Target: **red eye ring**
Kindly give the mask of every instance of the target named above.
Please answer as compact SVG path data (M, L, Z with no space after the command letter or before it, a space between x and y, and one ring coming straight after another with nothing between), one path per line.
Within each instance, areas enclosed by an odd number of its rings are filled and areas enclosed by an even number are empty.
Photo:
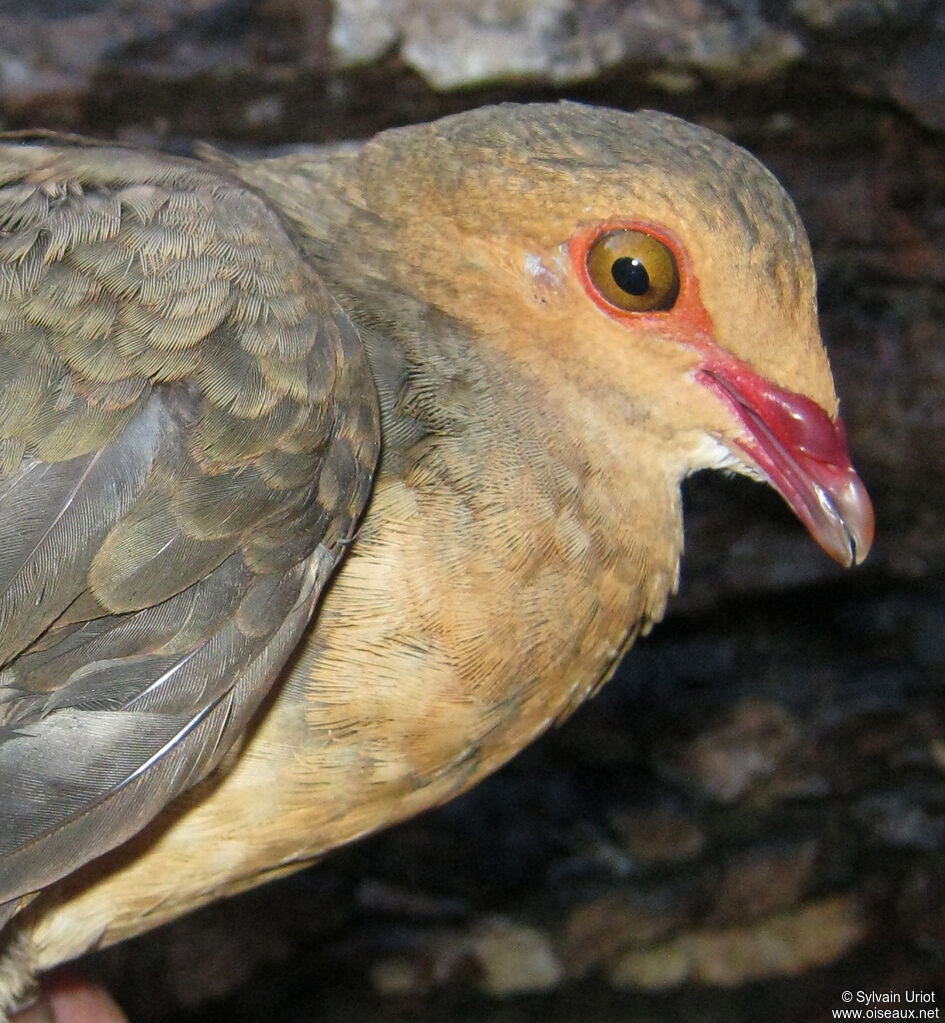
M671 248L650 233L621 227L598 235L587 250L586 265L588 279L605 302L622 311L632 313L666 312L674 306L679 294L680 284L679 271L675 255Z
M629 235L645 236L666 252L677 268L679 279L679 293L674 306L685 300L689 276L689 261L685 249L673 234L660 226L648 221L616 219L594 223L580 228L568 242L568 249L572 264L584 287L601 307L616 314L647 315L648 310L627 310L603 297L589 270L589 256L596 245L608 236ZM668 310L655 310L662 313Z
M699 285L688 251L675 233L656 223L637 219L614 219L589 224L578 229L567 244L568 251L573 270L590 298L610 318L640 327L647 323L662 333L674 336L679 342L692 347L701 347L699 338L709 341L714 338L714 325L701 300ZM679 292L670 309L643 311L627 310L609 301L600 292L588 269L588 255L595 243L604 236L618 230L639 232L648 235L666 247L672 255L678 270Z

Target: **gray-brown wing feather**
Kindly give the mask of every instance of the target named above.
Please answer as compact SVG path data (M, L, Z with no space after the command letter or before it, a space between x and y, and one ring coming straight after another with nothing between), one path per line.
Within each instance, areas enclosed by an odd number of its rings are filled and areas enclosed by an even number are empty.
M208 773L246 724L295 645L368 497L379 444L375 395L357 334L263 200L236 182L189 161L50 140L0 144L0 665L0 904L39 889L143 828L169 800Z

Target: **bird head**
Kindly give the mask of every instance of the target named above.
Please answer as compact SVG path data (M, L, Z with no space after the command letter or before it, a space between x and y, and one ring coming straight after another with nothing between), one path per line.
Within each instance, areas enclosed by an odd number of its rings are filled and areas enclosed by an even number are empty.
M776 179L747 152L712 131L654 112L629 113L565 104L483 108L417 128L386 131L360 152L357 186L378 225L374 244L385 251L384 287L411 293L462 322L499 357L508 359L581 419L588 443L612 448L618 458L644 434L677 479L702 468L722 468L766 480L775 487L825 550L844 565L862 561L873 539L873 511L866 491L851 464L829 364L817 322L815 277L809 244L796 209Z

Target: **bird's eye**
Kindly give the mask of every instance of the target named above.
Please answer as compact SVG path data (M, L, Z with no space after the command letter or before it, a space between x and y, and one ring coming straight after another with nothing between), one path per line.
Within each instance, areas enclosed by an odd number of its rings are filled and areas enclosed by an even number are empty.
M640 230L618 229L604 234L595 241L587 252L587 269L589 277L603 299L620 310L635 312L665 311L673 306L679 294L680 282L676 260L671 250L663 242Z

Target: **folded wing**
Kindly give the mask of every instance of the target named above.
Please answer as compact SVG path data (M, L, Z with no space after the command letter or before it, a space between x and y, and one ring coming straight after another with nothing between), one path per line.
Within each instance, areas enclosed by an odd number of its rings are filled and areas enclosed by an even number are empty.
M0 143L0 664L0 901L10 905L116 845L144 826L169 800L205 775L247 724L309 621L318 593L340 557L369 495L379 442L375 394L358 336L267 203L245 187L196 163L51 137Z

